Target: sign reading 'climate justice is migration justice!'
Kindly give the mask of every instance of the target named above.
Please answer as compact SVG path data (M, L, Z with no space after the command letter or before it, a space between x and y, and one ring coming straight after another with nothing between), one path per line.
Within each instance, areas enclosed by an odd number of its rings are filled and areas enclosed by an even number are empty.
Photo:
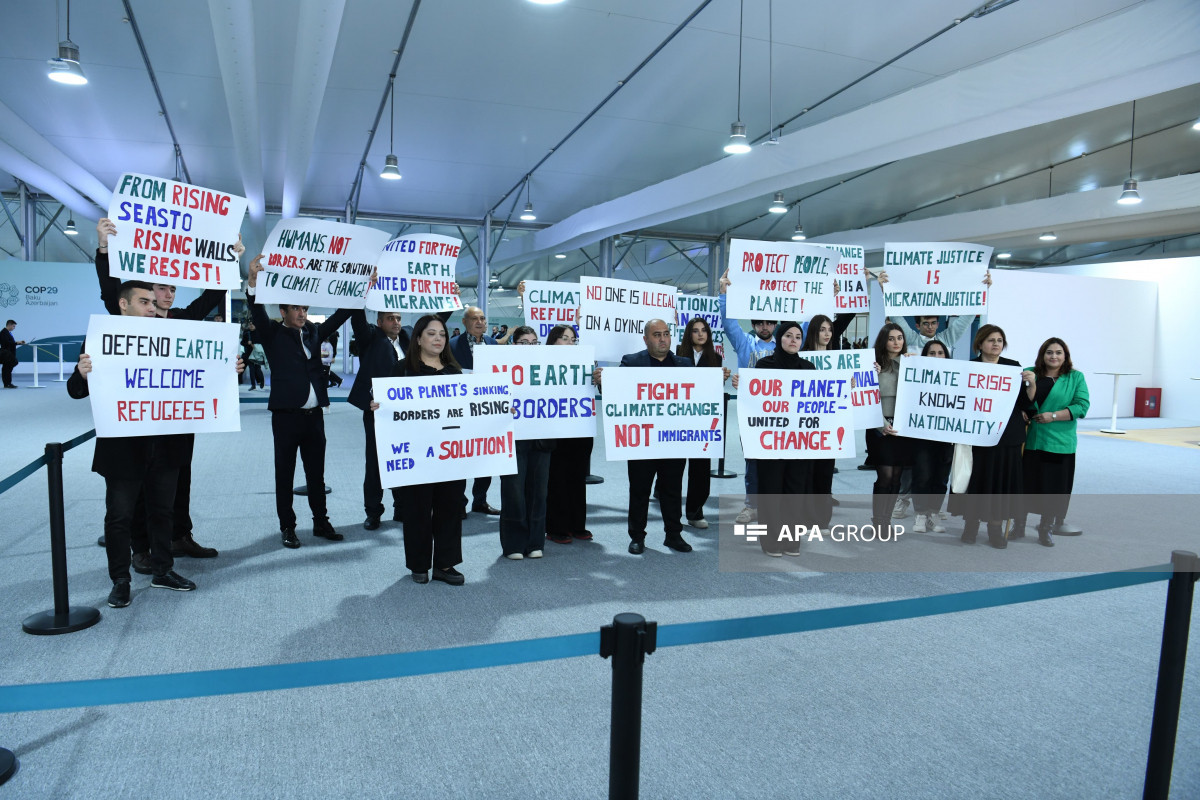
M724 357L725 336L721 319L719 301L719 297L707 296L679 295L677 299L678 317L678 324L675 328L675 345L681 344L688 324L695 317L703 318L707 322L712 334L713 344L718 355Z
M574 346L516 346L478 347L474 354L476 372L482 374L502 374L508 379L516 440L563 438L594 437L596 430L595 390L591 382L594 364L594 349L589 346Z
M667 458L720 458L724 456L723 395L723 371L719 368L608 367L602 372L603 423L607 460L616 461Z
M737 408L743 452L746 458L763 459L808 459L855 457L854 415L851 403L851 375L844 372L818 372L803 370L740 369Z
M455 268L462 244L462 240L433 234L409 234L388 241L378 259L376 284L367 292L365 308L373 311L426 314L462 309L455 281Z
M372 379L372 395L381 406L375 413L377 454L382 486L386 488L516 473L517 469L514 446L515 440L507 377L500 375L476 373L463 375Z
M727 309L728 316L735 319L806 320L821 313L832 317L836 314L835 295L833 285L839 254L827 247L789 242L774 242L733 239L729 245Z
M651 319L661 319L670 326L675 320L677 291L673 288L658 284L599 278L581 277L580 282L582 291L579 336L595 349L599 361L619 361L623 356L646 348L643 336L644 325Z
M868 312L870 307L870 298L865 267L865 251L863 247L855 245L825 244L824 246L839 253L839 260L836 270L836 276L840 289L836 296L836 308L838 313Z
M239 348L239 326L194 321L106 315L91 315L84 350L91 358L93 368L87 379L97 437L121 437L163 434L240 431L239 403L236 364Z
M242 280L235 248L247 205L246 198L174 181L125 172L121 177L110 202L108 214L118 232L108 237L110 277L199 288L237 288Z
M997 444L1010 417L1018 392L1022 390L1022 367L916 356L901 359L893 426L901 435L930 440L977 446L993 446Z
M817 352L807 351L799 354L821 371L836 371L849 380L849 392L854 418L854 428L859 430L882 427L884 423L877 374L874 369L875 353L873 349L860 349L856 350L826 351Z
M279 220L270 234L264 249L263 270L257 278L256 295L257 302L305 305L327 308L364 309L367 288L383 247L389 238L387 232L369 227L305 218Z
M576 312L581 303L581 291L579 285L562 284L551 281L526 280L523 298L526 325L534 329L542 342L556 325L570 325L578 337L579 328Z
M937 243L885 243L883 270L887 272L888 282L882 285L886 314L890 316L921 315L974 315L987 313L989 287L983 284L994 248L966 243L941 242Z

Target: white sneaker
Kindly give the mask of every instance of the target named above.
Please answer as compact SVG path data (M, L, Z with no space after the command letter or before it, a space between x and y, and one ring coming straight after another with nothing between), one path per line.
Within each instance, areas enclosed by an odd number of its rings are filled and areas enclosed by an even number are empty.
M907 518L910 504L910 500L903 498L898 498L895 505L892 515L893 518L898 519Z
M756 509L746 506L738 514L735 518L735 523L740 524L746 524L756 520L757 516Z
M913 531L917 533L924 533L928 530L926 526L927 520L926 515L922 514L916 514Z
M698 529L707 529L710 525L704 517L700 517L695 519L688 519L688 525Z
M938 516L941 520L945 520L950 517L950 513L947 511L939 511Z
M777 558L781 558L784 554L780 552L767 552L766 555L770 557Z
M532 559L543 558L543 550L532 550L527 556Z
M928 516L928 531L937 533L946 532L946 527L942 525L938 514L935 513Z
M520 553L514 553L506 554L505 558L512 560L523 560L524 556Z

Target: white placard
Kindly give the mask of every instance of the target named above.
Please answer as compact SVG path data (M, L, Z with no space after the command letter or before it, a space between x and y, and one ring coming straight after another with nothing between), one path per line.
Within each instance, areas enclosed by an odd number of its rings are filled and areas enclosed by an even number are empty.
M503 376L488 374L458 375L372 379L372 395L381 406L375 413L376 444L382 487L387 488L516 473L517 468L508 382Z
M870 298L865 267L865 250L861 245L823 244L839 254L839 261L835 271L836 279L839 284L839 291L836 296L836 308L838 313L868 313L870 308Z
M855 456L854 413L851 404L851 374L804 370L740 369L737 408L743 453L747 459L806 459L847 458Z
M125 173L121 177L111 199L108 214L118 232L108 236L110 276L122 279L171 284L178 287L237 288L242 280L235 248L247 205L247 198L174 181L133 173Z
M388 237L387 232L369 227L307 218L279 220L270 234L264 249L263 270L256 279L256 302L306 305L327 308L364 308L367 287Z
M733 239L729 246L728 274L731 283L727 291L727 316L734 319L807 320L820 313L832 317L837 313L833 286L839 256L837 252L822 246L791 242L775 242Z
M377 264L378 281L366 294L365 306L367 310L402 313L431 314L462 309L455 280L456 266L462 243L461 239L431 234L409 234L390 240L384 247Z
M714 347L718 355L724 358L725 342L725 335L721 319L719 297L707 296L679 295L677 299L678 323L675 327L674 340L677 346L683 343L683 337L687 326L692 318L698 316L703 318L707 322L712 333Z
M890 316L923 315L974 315L987 313L988 287L982 283L987 273L993 248L968 243L934 242L930 243L885 243L884 268L889 281L882 286L886 314Z
M595 351L589 346L534 346L508 345L476 348L474 355L475 371L480 374L502 374L508 378L515 434L518 440L557 438L594 437L596 430L596 413L595 390L592 384Z
M723 396L723 373L721 368L610 367L603 370L602 389L603 423L607 460L616 461L667 458L720 458L724 455Z
M619 361L624 355L646 349L642 331L646 323L653 319L662 319L669 325L675 321L677 291L673 287L657 284L611 279L583 277L580 281L582 292L579 337L595 348L597 360L610 362Z
M929 440L986 447L997 444L1010 417L1018 392L1022 390L1021 367L918 356L901 358L893 427L902 435Z
M577 284L567 284L548 281L526 280L523 300L526 325L534 329L540 341L544 341L552 329L558 325L570 325L578 338L579 328L576 312L581 303L581 287Z
M837 351L803 352L799 355L814 365L818 370L839 372L850 381L849 394L854 416L854 428L858 430L881 427L884 423L877 373L874 368L875 354L873 349L858 349Z
M87 382L97 437L119 437L164 434L239 431L240 424L236 361L239 351L239 327L233 324L126 316L92 315L89 322L85 350L94 365Z

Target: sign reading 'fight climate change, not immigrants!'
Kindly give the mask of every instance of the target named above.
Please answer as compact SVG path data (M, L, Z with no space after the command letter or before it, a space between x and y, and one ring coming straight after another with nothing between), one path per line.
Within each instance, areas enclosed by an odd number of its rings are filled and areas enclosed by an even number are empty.
M602 372L604 431L607 461L671 458L720 458L724 455L723 396L723 372L721 368L701 368L609 367Z
M273 229L264 248L263 270L257 278L256 297L258 302L292 304L331 308L364 309L368 285L388 236L388 232L368 227L306 218L280 220Z

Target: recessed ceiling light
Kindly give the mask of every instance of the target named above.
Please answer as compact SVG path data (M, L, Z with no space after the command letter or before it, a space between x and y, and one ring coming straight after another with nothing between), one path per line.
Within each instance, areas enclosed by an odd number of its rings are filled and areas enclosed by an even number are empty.
M558 253L553 256L557 259L565 259L566 255L562 253Z
M1042 241L1054 241L1058 238L1055 233L1049 231L1041 234L1038 238Z
M1007 259L1011 258L1012 253L1008 252L1001 252L996 255L996 259Z

